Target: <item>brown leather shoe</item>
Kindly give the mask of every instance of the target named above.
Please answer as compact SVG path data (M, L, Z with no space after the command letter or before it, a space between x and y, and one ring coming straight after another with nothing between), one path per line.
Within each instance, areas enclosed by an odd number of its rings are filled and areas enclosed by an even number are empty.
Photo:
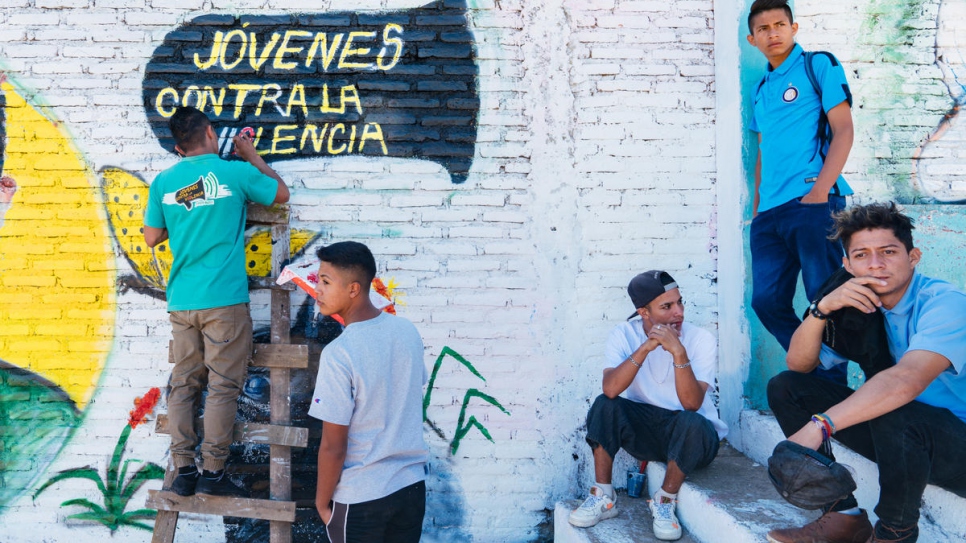
M774 543L867 543L873 535L872 527L865 510L861 510L860 515L849 515L833 512L826 513L818 519L800 528L790 528L774 530L767 534L768 541Z

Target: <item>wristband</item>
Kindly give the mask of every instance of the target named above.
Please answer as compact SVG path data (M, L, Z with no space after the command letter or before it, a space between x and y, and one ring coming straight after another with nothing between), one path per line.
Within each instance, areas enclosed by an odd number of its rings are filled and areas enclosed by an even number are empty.
M830 417L822 412L811 416L811 421L821 430L823 437L823 441L828 441L835 432L835 427Z
M818 307L818 303L822 300L818 298L809 305L808 309L811 315L815 318L821 320L826 320L830 315L821 312L821 311Z
M635 361L632 356L629 356L627 359L631 364L637 368L641 368L642 367L642 363L638 364L640 363L635 362Z
M687 368L691 366L691 364L690 359L683 364L673 364L674 368L679 369L683 369Z

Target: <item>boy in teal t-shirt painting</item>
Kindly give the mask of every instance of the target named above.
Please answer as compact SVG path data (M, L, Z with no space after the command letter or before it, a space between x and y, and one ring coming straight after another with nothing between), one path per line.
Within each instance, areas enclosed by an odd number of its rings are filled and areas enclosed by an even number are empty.
M247 203L251 201L264 205L288 202L289 192L281 177L261 159L248 137L240 134L233 139L236 154L246 162L221 160L218 139L208 118L199 110L182 106L172 116L168 125L176 143L175 150L184 157L179 163L161 172L151 185L145 216L144 237L149 248L169 239L173 260L166 291L172 331L175 364L170 381L168 412L171 434L171 455L178 474L170 489L183 497L198 493L214 495L244 495L244 491L224 476L240 390L243 386L253 346L244 242ZM192 421L206 383L208 389L204 418L204 436L201 446L204 473L199 475L194 454L199 440Z

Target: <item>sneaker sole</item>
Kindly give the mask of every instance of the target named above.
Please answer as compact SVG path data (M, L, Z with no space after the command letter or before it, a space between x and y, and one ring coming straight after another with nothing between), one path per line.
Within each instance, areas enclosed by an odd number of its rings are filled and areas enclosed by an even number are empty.
M671 541L679 539L683 536L683 532L680 528L676 532L662 532L654 531L654 537L660 540Z
M572 515L568 520L570 524L576 527L586 528L594 526L601 521L615 517L618 513L616 505L608 510L603 511L597 519L590 519L586 520L574 519Z

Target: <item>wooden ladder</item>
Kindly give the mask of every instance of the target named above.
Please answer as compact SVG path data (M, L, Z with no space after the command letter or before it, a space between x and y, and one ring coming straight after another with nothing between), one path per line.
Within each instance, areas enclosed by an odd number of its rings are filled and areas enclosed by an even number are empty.
M270 500L198 495L183 497L169 491L149 491L145 506L158 510L151 543L173 543L180 512L251 518L270 521L270 543L290 543L292 539L292 524L295 520L296 502L292 501L291 447L307 447L309 429L291 426L291 369L307 368L309 353L308 345L290 345L290 292L295 288L293 284L276 285L274 279L280 274L282 266L290 257L289 211L287 206L265 207L253 204L248 206L248 225L263 225L271 227L272 264L270 277L249 279L250 289L271 289L271 343L254 345L252 366L270 368L270 424L235 422L233 441L270 445ZM168 433L167 415L159 415L157 423L157 433ZM170 462L164 481L164 487L169 488L177 474ZM169 343L169 362L174 362ZM196 420L196 428L203 427Z

